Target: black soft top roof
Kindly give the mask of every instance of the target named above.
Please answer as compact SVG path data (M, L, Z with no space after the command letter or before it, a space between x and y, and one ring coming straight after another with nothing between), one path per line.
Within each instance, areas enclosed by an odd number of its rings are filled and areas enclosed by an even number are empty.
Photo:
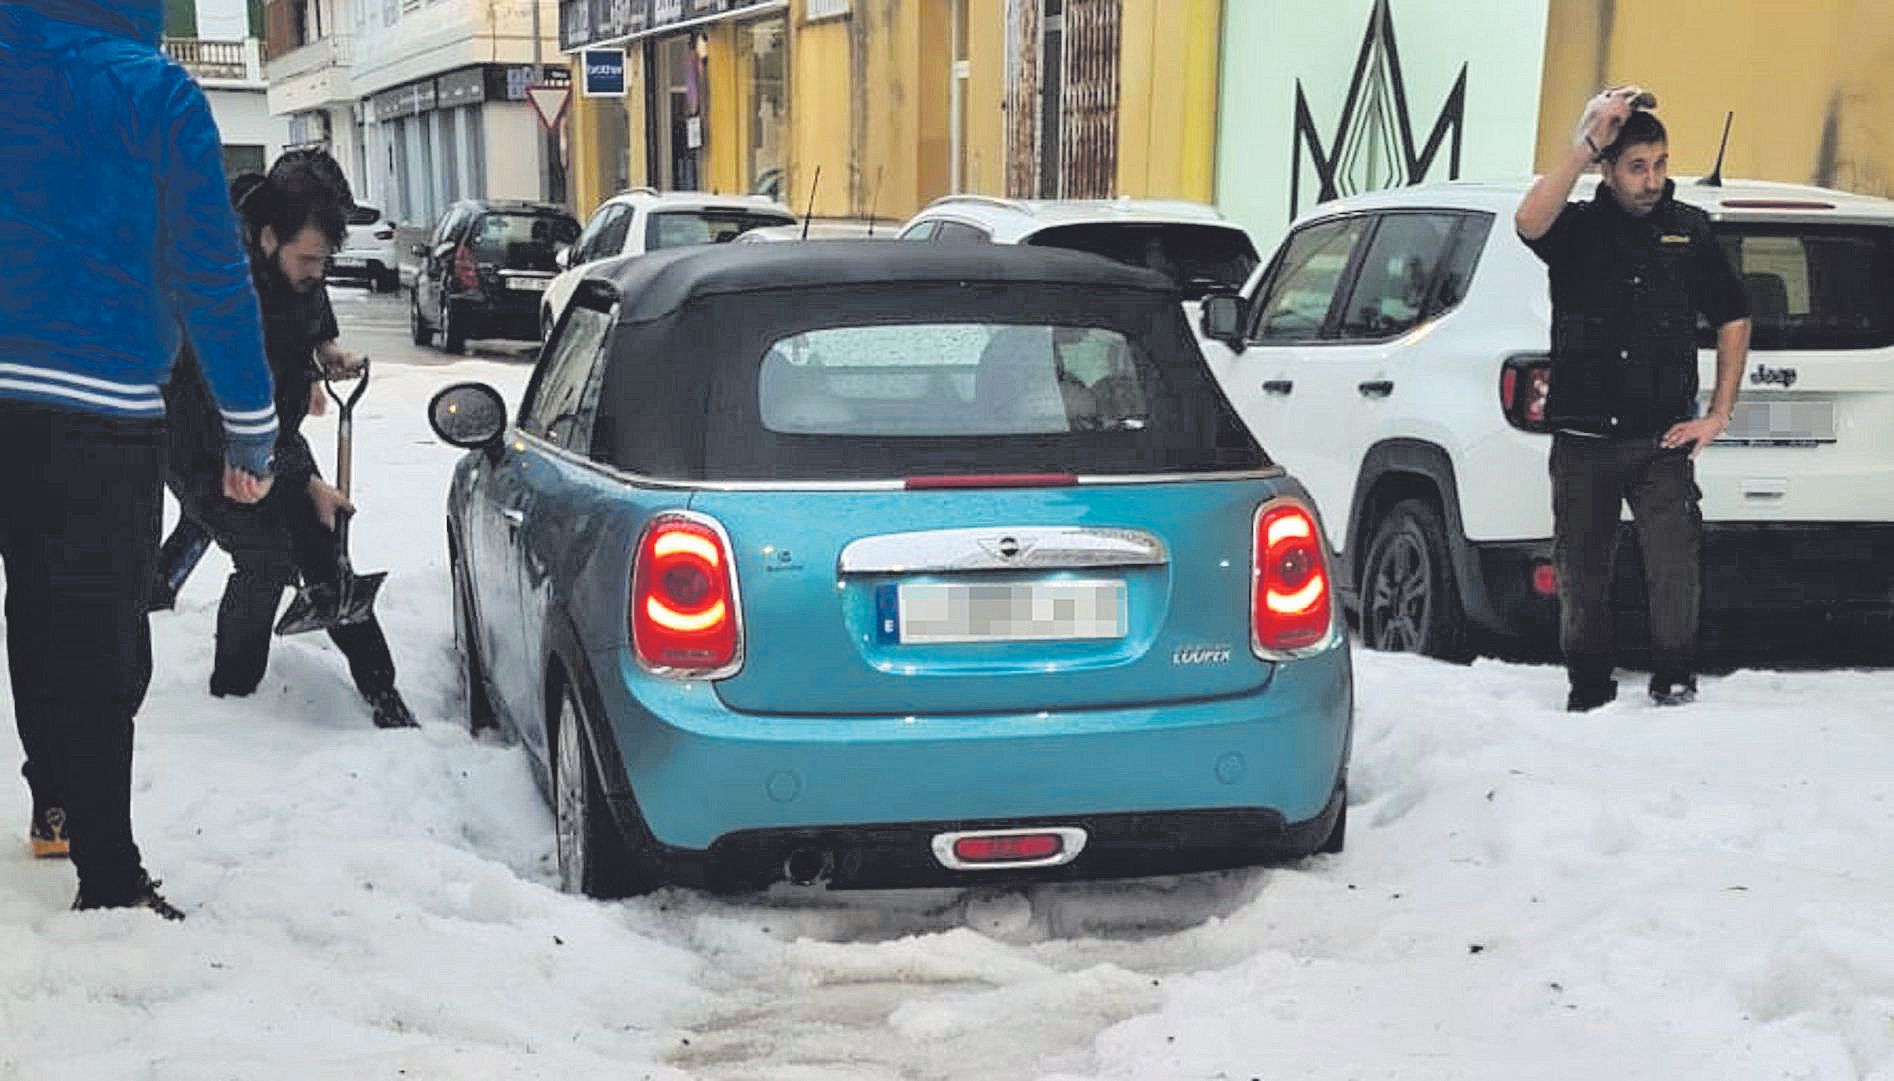
M812 241L790 245L698 245L607 261L587 275L610 282L620 298L619 323L645 322L675 312L691 300L721 294L777 289L793 290L862 285L989 284L1070 286L1079 291L1110 289L1148 293L1154 298L1175 296L1175 287L1162 276L1091 255L1028 246L929 242L869 243L854 240Z

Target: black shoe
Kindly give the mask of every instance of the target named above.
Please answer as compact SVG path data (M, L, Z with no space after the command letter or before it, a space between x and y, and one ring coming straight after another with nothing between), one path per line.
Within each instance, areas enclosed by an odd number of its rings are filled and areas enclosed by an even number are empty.
M58 806L35 810L29 828L29 841L33 856L41 859L70 857L70 844L66 829L66 818L64 810Z
M373 720L376 727L385 729L418 727L418 723L396 689L391 688L365 696L372 708Z
M1616 699L1618 686L1615 680L1606 680L1599 682L1572 686L1569 692L1566 708L1568 712L1587 712L1611 703Z
M1695 700L1697 691L1695 678L1686 677L1681 679L1658 678L1654 677L1649 686L1649 694L1653 702L1660 706L1675 706L1687 704Z
M158 891L161 882L151 879L147 873L141 870L137 877L137 883L132 892L119 901L103 900L95 901L87 898L82 887L75 899L72 908L76 911L123 908L140 908L148 910L168 921L182 921L185 917L183 912L170 904Z

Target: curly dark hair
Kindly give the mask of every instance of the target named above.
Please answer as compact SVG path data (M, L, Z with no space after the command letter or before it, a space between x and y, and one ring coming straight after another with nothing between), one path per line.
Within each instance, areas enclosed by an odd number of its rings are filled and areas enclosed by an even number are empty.
M232 182L232 198L245 225L247 235L253 238L266 226L283 242L297 235L305 228L316 228L334 249L342 246L347 237L347 215L355 206L347 179L334 159L323 150L294 150L279 157L265 178L249 173Z

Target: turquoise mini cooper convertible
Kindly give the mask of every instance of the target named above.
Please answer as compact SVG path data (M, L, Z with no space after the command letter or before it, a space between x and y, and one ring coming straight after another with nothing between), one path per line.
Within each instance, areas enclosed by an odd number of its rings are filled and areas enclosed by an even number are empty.
M527 748L555 813L559 869L567 890L611 897L670 883L739 891L779 882L869 888L1160 874L1298 857L1343 846L1353 703L1349 649L1315 506L1243 427L1206 369L1171 281L1091 256L1021 247L812 242L682 250L604 264L579 286L514 413L490 387L465 382L444 389L429 406L436 433L469 451L453 476L446 513L457 630L472 724L504 726Z

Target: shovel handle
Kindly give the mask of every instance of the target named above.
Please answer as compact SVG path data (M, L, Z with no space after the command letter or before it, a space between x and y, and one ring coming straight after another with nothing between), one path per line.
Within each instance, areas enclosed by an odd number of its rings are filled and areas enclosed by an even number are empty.
M338 393L333 380L325 374L324 383L328 393L339 407L337 465L336 473L338 489L346 499L350 494L352 474L352 411L366 390L369 377L369 359L364 355L357 384L346 397ZM345 535L345 527L338 521L338 535Z

